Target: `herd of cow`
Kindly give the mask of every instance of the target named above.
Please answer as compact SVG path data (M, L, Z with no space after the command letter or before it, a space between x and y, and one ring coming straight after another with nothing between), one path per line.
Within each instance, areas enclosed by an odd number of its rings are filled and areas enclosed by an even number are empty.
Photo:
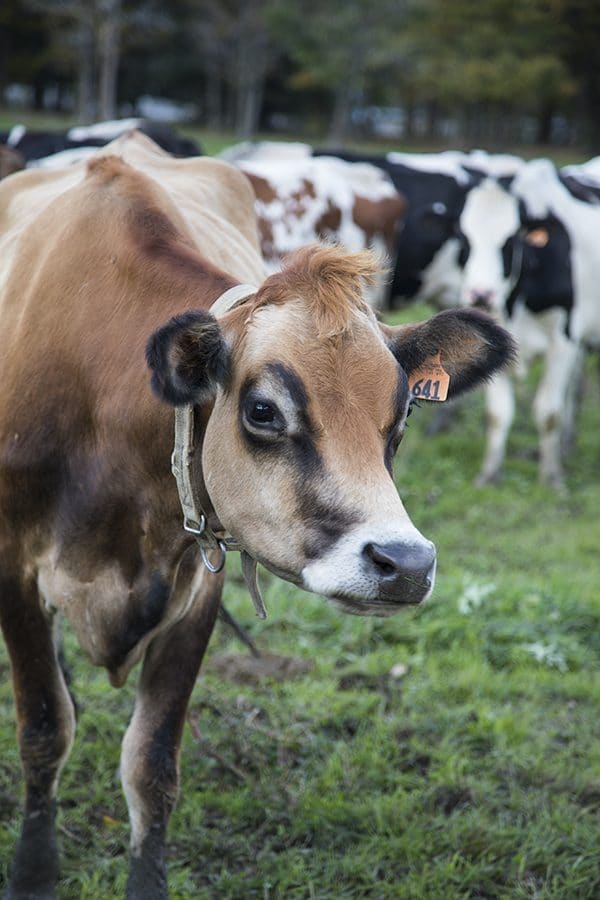
M26 787L24 817L6 896L10 900L53 898L59 870L55 823L57 784L75 735L75 707L61 652L57 621L66 617L89 658L119 687L141 662L134 713L123 740L120 771L131 823L129 900L166 899L165 836L178 791L178 758L187 705L220 605L227 551L240 551L244 576L259 614L265 613L256 577L256 564L356 615L389 615L423 601L433 589L436 549L411 522L394 485L391 466L415 396L451 399L499 375L515 360L515 335L533 334L534 350L553 346L564 364L596 337L592 304L594 219L598 214L593 167L558 174L552 166L478 154L354 161L318 157L305 147L253 148L254 157L230 164L166 143L170 135L147 135L112 122L110 133L70 134L43 159L41 136L14 129L2 158L13 169L20 151L30 154L27 168L0 181L0 623L11 661L19 744ZM370 245L385 253L394 267L393 296L436 295L444 305L473 307L442 310L427 321L392 327L379 322L370 303L381 301L380 267ZM315 237L332 238L344 246L312 243L294 250L295 233L303 244ZM548 400L539 400L550 433ZM558 478L557 458L544 474ZM555 237L564 254L555 264Z
M525 161L515 155L449 151L435 154L390 153L380 156L315 151L306 145L266 143L238 145L223 153L249 176L255 190L264 257L277 263L286 252L308 239L329 238L351 247L374 246L385 252L393 274L372 300L384 308L422 298L440 308L460 306L481 308L495 315L511 329L520 349L515 372L523 373L535 355L544 358L543 374L533 404L539 435L540 475L548 484L562 485L562 454L572 435L584 348L600 346L600 157L560 170L546 160ZM514 412L512 373L500 374L486 386L487 449L478 483L489 483L499 478ZM344 188L351 197L343 204Z
M511 376L524 372L534 356L544 356L543 374L534 400L534 413L539 433L540 475L548 484L562 484L562 455L573 433L583 348L600 344L600 305L595 296L600 279L600 260L596 235L600 227L600 156L582 165L558 169L544 159L527 162L513 155L450 151L432 154L390 153L378 156L315 150L307 144L264 142L235 145L221 155L244 172L253 186L263 257L271 271L276 271L288 253L316 240L333 240L352 252L368 246L377 250L384 264L367 295L372 305L380 310L421 298L440 308L472 306L488 310L505 322L516 338L521 352L514 372L501 374L486 387L487 448L478 483L494 482L500 474L515 408ZM140 128L167 151L181 157L200 154L198 146L168 129L136 119L69 130L66 134L31 133L19 127L5 137L5 172L14 169L17 153L28 166L51 168L85 157L129 127Z

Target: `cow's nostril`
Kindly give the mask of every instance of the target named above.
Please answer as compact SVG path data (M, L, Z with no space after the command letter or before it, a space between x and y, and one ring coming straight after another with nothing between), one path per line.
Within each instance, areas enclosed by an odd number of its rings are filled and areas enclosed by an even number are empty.
M436 563L436 548L431 542L424 540L411 543L401 541L382 544L370 542L363 546L363 563L370 577L376 580L378 599L386 603L411 604L419 604L429 593L434 582Z
M425 582L430 577L435 565L436 554L434 545L429 542L418 544L395 543L381 544L370 542L363 548L363 553L370 565L382 579L407 578L415 578Z
M394 576L398 570L397 561L393 553L390 553L385 547L370 543L365 546L364 551L365 556L372 562L381 575L385 577L390 576Z

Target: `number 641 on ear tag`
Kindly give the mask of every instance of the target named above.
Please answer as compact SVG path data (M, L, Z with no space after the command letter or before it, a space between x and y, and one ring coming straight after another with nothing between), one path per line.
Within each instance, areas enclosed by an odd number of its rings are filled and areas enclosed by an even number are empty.
M409 375L409 386L413 398L442 402L446 400L448 393L450 377L441 364L440 351L437 354L425 360L423 364Z

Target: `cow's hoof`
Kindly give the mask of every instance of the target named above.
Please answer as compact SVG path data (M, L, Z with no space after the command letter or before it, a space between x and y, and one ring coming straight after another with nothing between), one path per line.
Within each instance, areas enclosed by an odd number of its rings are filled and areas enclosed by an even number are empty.
M474 482L474 486L478 488L497 485L500 481L501 476L499 472L491 473L487 473L481 472L477 477Z
M568 494L568 490L562 473L552 472L554 473L542 473L541 478L542 483L549 487L559 494L564 495Z

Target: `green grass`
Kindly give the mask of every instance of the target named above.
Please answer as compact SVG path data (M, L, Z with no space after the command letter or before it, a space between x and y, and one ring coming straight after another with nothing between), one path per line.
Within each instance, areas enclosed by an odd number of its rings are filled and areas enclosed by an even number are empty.
M482 457L482 399L470 396L453 431L432 440L425 429L434 411L426 406L414 413L396 465L397 483L413 520L438 546L439 568L435 595L423 608L386 620L345 617L321 601L263 573L268 620L257 621L234 559L224 601L262 649L313 661L312 671L296 680L240 685L220 677L210 663L217 654L246 652L223 626L218 626L189 709L194 729L186 728L182 757L182 792L169 832L170 884L173 898L317 898L323 900L357 898L534 898L578 900L600 896L600 745L598 738L600 627L599 546L600 472L600 388L596 369L590 368L581 414L578 446L568 465L568 492L560 496L537 483L534 430L528 412L533 380L519 386L519 417L511 438L505 476L499 487L480 489L471 486ZM109 899L122 896L126 879L127 816L117 777L119 745L132 706L135 676L121 692L110 688L104 673L87 665L68 634L67 647L81 712L76 743L62 780L59 820L63 859L59 898ZM2 655L0 755L0 873L4 878L18 830L21 793L7 662ZM406 665L408 673L397 681L388 675L397 662Z
M0 131L8 131L14 124L21 123L32 129L67 129L79 123L72 115L30 111L17 111L0 108ZM431 142L421 141L408 144L397 141L372 140L353 138L344 143L346 147L367 153L384 153L390 151L427 152L436 152L448 149L448 145L442 142ZM576 164L589 158L590 154L584 147L527 146L502 147L502 152L512 152L527 159L543 156L549 157L558 165ZM228 146L237 142L241 139L232 131L218 131L193 124L175 125L176 130L197 141L206 155L215 155ZM253 136L253 140L295 140L307 142L319 147L325 146L326 138L324 134L306 133L296 135L271 133L259 133ZM455 149L468 149L463 141ZM490 151L498 148L488 147Z

